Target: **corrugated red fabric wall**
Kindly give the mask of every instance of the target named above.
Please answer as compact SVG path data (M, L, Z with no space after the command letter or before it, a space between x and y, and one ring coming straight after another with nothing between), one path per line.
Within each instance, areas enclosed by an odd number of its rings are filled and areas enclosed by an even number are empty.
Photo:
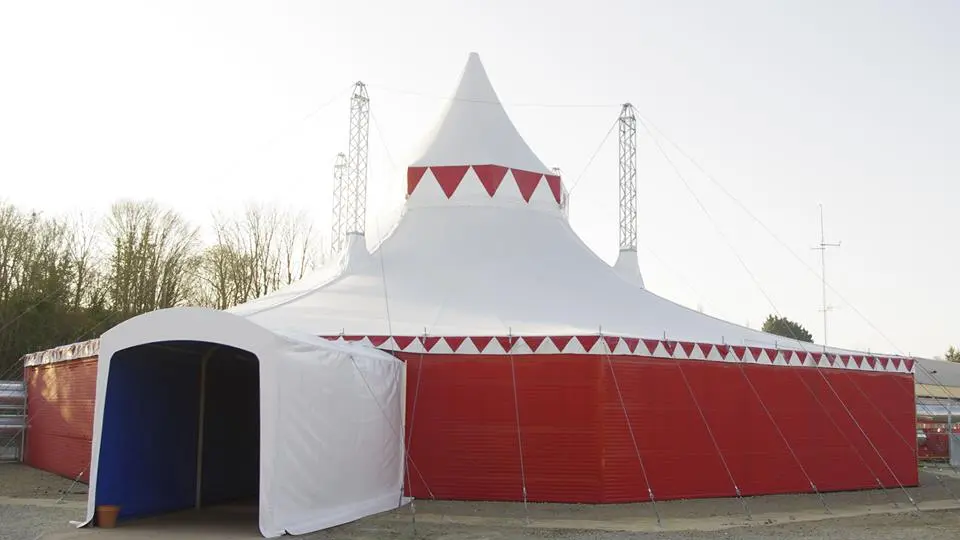
M516 355L511 357L400 354L408 364L407 434L410 439L409 493L421 498L473 500L522 500L521 445L528 500L558 502L620 502L649 500L648 487L657 499L733 496L735 483L744 495L812 491L811 480L821 492L876 487L878 480L886 486L918 484L913 381L909 375L829 369L797 368L629 357Z
M24 461L28 465L73 479L82 472L81 481L88 482L89 469L92 447L92 434L96 388L97 358L88 358L26 368L28 425Z

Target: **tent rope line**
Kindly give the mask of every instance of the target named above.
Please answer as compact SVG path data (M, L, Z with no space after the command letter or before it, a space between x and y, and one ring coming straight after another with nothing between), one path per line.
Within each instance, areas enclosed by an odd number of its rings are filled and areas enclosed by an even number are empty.
M616 374L611 356L609 353L609 348L604 341L608 353L604 355L607 362L618 397L619 403L623 412L629 434L640 466L642 477L646 486L649 499L652 504L652 508L655 514L658 527L662 528L662 521L661 517L643 458L642 457L631 420L628 412L620 385ZM602 337L602 326L597 334Z
M384 408L377 397L362 371L357 364L352 354L348 354L352 364L357 371L371 395L373 396L379 410L384 417L394 434L399 440L403 441L404 439L402 433L397 430L395 425L391 421ZM421 479L428 491L432 496L432 491L429 487L424 477L419 468L411 456L410 460L410 464Z
M743 497L740 489L724 456L716 439L704 412L697 399L690 383L682 366L682 361L675 361L677 367L685 385L698 412L702 420L713 445L730 480L734 488L737 497L743 507L745 513L748 521L752 521L752 516L746 501Z
M904 438L904 437L895 427L888 417L862 389L853 379L848 377L851 382L861 395L863 395L867 402L875 412L877 412L884 421L905 445L916 455L918 449L915 442L912 444ZM960 501L939 475L934 475L937 481L950 496L956 500Z
M634 112L640 120L644 128L656 143L656 136L650 131L651 127L658 135L664 139L737 205L770 236L798 261L804 267L818 279L825 282L828 288L848 306L869 326L875 331L903 356L907 356L896 344L852 303L843 296L831 283L827 281L809 264L801 257L748 208L742 201L731 193L714 177L710 174L678 144L665 134L651 121L634 108ZM662 154L664 149L657 143Z
M412 443L412 437L417 405L419 396L423 367L423 354L421 351L419 359L417 371L417 379L414 391L410 423L404 445L404 474L407 483L406 487L412 491L412 482L408 465L410 444ZM399 508L404 496L405 487L401 485L398 507ZM416 511L411 500L412 520L415 526L416 518Z
M935 375L933 371L929 370L919 362L915 363L919 367L948 395L946 408L949 410L950 399L955 400L959 399L949 390L951 389L942 383ZM960 469L955 465L952 459L949 459L947 463L950 468L956 473L960 473ZM943 406L942 397L934 396L930 396L938 405ZM955 436L952 430L952 423L948 427L948 437L952 440ZM949 490L943 482L939 475L935 475L944 487ZM938 470L942 472L942 469L938 464ZM954 497L959 501L960 498ZM930 411L927 407L929 413Z
M513 350L515 343L512 333L512 329L508 329L509 356L512 381L513 397L519 456L519 462L521 478L522 496L526 521L529 526L530 523L526 478L520 415L517 380Z
M820 398L798 371L797 377L806 388L824 412L828 419L855 453L861 462L874 479L894 508L899 508L899 504L893 499L877 474L869 464L863 454L856 446L846 433L839 425ZM891 469L882 455L861 428L861 432L882 461L908 499L914 506L919 511L918 507L896 475ZM847 411L853 421L857 423L843 401L834 391L834 394Z
M657 148L669 164L677 176L689 192L715 229L717 233L726 244L728 248L740 263L758 289L779 316L780 312L770 296L761 285L755 275L749 268L745 261L740 255L720 228L713 217L706 208L689 183L679 170L676 164L667 154L657 138L651 130L647 127L646 123L642 119L641 123L647 131ZM836 396L866 439L879 455L879 451L849 410L849 408L836 391L828 379L823 374L820 370L820 366L815 363L814 367ZM829 514L830 511L825 501L804 469L804 473L808 478L813 488L817 493L823 503L826 510ZM759 394L747 376L741 362L741 370L744 376L759 399ZM795 334L791 328L790 333L794 334L793 338L806 353L810 353ZM916 508L916 504L904 488L904 492L910 501ZM797 460L798 465L803 469L802 465L794 453L791 446L790 450ZM774 421L775 426L784 438L784 441L787 442L785 437L779 427ZM893 475L892 471L884 458L880 456L884 463ZM761 403L769 416L769 412L761 398ZM895 479L901 487L904 487L894 473ZM634 112L643 119L642 115L634 108ZM920 364L916 362L914 365Z
M760 404L764 412L771 422L793 458L813 490L818 497L827 514L832 513L824 498L807 471L774 417L746 372L743 362L738 362L741 373L748 385Z
M886 459L877 447L872 439L866 432L866 431L837 391L835 387L821 370L820 366L816 365L814 367L831 392L841 405L843 406L844 410L853 422L865 439L870 445L888 471L897 483L909 501L919 513L920 509L917 503L907 490L896 474L892 469ZM820 404L819 399L798 373L798 375L810 391L814 398ZM859 386L854 379L847 374L850 381L859 389ZM831 421L836 424L824 405L824 409ZM883 416L883 412L873 405L874 410ZM902 437L891 424L891 427L898 436ZM912 450L916 453L917 449L915 445ZM879 478L877 480L879 484Z
M573 192L578 185L597 156L603 148L612 133L619 123L619 116L611 125L607 132L581 171L575 179L567 193L567 200L569 201L572 196Z
M643 126L651 136L660 151L671 164L678 175L682 177L666 154L654 135L653 131L663 138L736 204L804 267L818 279L823 280L822 276L801 257L748 208L742 201L731 193L712 175L708 173L698 161L694 159L681 147L634 107L634 112L640 119ZM868 318L851 302L830 283L826 282L827 287L847 305L869 326L899 352L900 356L907 356L902 349ZM949 398L958 399L938 377L919 362L914 365L924 372L939 386L945 391ZM950 467L956 472L960 472L951 462Z

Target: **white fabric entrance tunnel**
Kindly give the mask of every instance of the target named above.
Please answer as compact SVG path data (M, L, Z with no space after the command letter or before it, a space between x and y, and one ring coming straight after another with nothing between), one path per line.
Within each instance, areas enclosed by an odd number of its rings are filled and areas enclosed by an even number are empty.
M405 366L397 358L372 348L271 331L233 314L204 308L172 308L141 315L113 328L101 337L89 494L85 526L95 519L97 505L119 505L121 520L247 498L259 500L259 530L266 537L313 532L406 504L402 497Z

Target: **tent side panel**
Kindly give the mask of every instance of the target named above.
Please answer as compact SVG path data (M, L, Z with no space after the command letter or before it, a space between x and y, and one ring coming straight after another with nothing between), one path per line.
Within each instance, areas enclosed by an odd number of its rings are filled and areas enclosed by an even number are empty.
M612 356L598 360L604 364L601 403L603 411L603 450L604 470L602 502L628 502L649 500L649 488L656 499L732 496L735 491L698 409L713 403L720 406L712 423L752 430L759 419L754 415L739 414L745 394L729 380L719 377L706 395L697 394L696 403L691 397L691 390L702 376L720 376L726 371L706 362L681 364L676 360ZM790 475L790 463L780 458L778 449L761 456L784 466L784 473ZM742 452L740 439L735 437L728 440L733 452ZM701 375L695 372L701 363L707 370Z
M915 449L911 446L913 431L913 394L898 374L668 360L615 358L604 382L604 500L609 502L647 500L647 481L657 499L668 499L735 495L734 482L745 495L811 492L810 480L822 491L873 488L878 477L886 486L917 484ZM648 477L644 480L640 464L641 458ZM627 419L638 444L634 447Z
M136 347L115 353L111 361L105 398L98 470L96 504L121 505L120 518L142 517L192 507L196 493L196 457L198 438L200 363L195 356L172 355L162 350L145 347Z
M406 426L409 443L408 492L416 497L461 500L523 500L524 476L529 501L581 502L599 500L601 479L598 394L600 375L596 358L585 355L519 355L509 356L473 355L424 355L401 353L400 357L407 362ZM514 390L514 372L516 376L516 402ZM523 471L521 467L521 442L523 457Z
M79 475L81 481L88 482L92 442L92 432L96 389L97 357L53 363L25 368L25 379L27 383L27 414L29 421L26 436L24 463L33 467L73 479Z
M916 405L913 378L910 374L894 374L830 370L821 371L830 383L829 393L825 401L832 397L837 411L835 417L844 421L851 445L856 447L867 463L861 466L870 469L886 487L913 486L919 484L918 447L916 437Z

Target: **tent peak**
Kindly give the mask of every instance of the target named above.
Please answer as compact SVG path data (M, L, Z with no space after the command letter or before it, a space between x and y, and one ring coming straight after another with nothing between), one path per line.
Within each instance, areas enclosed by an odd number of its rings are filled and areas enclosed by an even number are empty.
M419 155L408 167L406 207L465 205L470 206L507 206L521 208L534 208L559 213L562 191L562 184L558 173L546 167L523 138L505 110L477 53L472 51L468 57L452 97L447 102L435 126L424 138Z
M469 54L455 91L443 110L437 123L424 139L419 156L410 166L455 166L496 165L508 168L547 174L551 172L534 153L520 134L504 109L478 54L474 52Z

